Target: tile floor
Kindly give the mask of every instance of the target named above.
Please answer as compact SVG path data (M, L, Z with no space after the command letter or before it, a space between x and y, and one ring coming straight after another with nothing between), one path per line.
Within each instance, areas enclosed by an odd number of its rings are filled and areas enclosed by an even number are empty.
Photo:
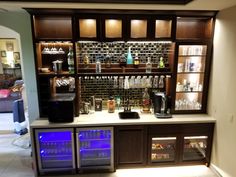
M30 148L27 148L29 136L28 135L22 136L13 133L14 125L12 120L12 114L0 114L0 177L33 177L34 175L32 168L32 161L30 156L31 150ZM85 174L79 175L77 176L84 177L217 177L210 169L205 166L201 165L193 166L169 167L148 168L128 169L122 169L118 170L114 173ZM25 144L25 148L18 146L21 144ZM66 175L73 177L73 175Z

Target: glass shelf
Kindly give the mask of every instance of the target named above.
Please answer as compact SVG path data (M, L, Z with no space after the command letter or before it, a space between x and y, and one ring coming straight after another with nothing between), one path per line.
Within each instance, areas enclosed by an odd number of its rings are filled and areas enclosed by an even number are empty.
M206 45L179 45L179 50L177 70L176 88L175 103L175 110L179 110L177 111L184 110L202 110L202 101L204 85L206 59L207 47Z

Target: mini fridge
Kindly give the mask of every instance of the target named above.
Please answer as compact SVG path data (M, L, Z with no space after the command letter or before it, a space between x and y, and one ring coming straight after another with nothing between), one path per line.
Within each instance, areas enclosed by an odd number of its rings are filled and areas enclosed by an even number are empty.
M37 160L37 164L39 172L40 175L51 174L60 173L60 174L64 172L73 174L76 171L75 166L75 161L74 136L73 129L67 128L69 129L36 129L35 132L36 148Z
M184 146L183 157L183 161L194 161L205 160L206 158L206 154L207 144L208 136L185 136L184 139Z
M77 153L77 165L79 172L82 172L87 170L94 171L114 171L114 150L113 146L114 142L113 137L113 127L95 127L93 128L78 128L76 129Z
M151 142L152 140L151 155L151 163L156 163L171 162L175 162L176 158L176 141L177 137L152 137Z

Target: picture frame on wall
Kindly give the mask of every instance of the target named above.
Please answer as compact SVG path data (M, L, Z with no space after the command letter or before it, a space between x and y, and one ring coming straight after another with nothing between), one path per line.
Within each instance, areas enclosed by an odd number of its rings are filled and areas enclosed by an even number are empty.
M1 51L1 57L6 57L6 51Z
M18 52L13 52L13 56L15 61L18 60L20 60L20 53Z
M14 51L14 45L12 41L7 41L6 44L6 50L9 51Z

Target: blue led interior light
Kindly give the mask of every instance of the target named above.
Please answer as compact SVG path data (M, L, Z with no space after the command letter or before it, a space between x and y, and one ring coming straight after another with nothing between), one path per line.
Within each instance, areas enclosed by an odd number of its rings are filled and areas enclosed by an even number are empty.
M66 131L62 132L42 132L38 133L39 142L40 150L40 155L43 161L51 160L56 160L61 161L68 160L72 160L72 142L71 131Z

